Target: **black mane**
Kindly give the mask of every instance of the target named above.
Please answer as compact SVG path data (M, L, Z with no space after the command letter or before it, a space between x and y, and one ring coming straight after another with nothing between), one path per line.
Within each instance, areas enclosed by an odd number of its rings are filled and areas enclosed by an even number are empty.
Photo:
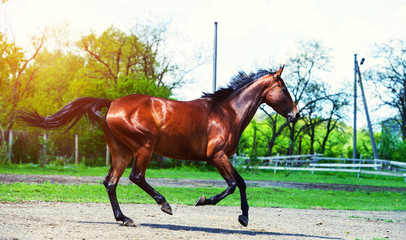
M269 74L273 74L276 73L271 70L270 70L261 69L257 71L259 72L247 74L243 71L239 71L238 74L233 77L227 87L222 87L217 90L213 93L206 93L204 91L202 97L210 99L214 101L220 101L226 98L236 91L251 83L264 76Z

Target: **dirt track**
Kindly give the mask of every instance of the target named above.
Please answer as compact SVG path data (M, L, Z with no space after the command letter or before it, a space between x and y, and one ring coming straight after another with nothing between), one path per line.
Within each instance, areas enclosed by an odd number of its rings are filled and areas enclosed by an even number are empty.
M353 239L358 238L363 239L384 238L404 240L406 236L406 212L338 211L313 209L313 210L284 209L270 208L250 208L250 222L247 228L241 226L236 219L240 213L239 207L210 206L199 207L179 205L172 205L174 212L173 216L162 213L157 205L122 204L123 211L135 220L137 227L125 227L115 222L109 204L101 203L84 203L26 202L22 203L0 203L0 239L7 239Z

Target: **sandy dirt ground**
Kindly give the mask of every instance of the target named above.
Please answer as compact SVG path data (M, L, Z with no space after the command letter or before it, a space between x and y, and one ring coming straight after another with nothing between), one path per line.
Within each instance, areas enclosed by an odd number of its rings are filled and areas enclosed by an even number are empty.
M21 203L0 203L0 239L363 239L384 238L406 240L406 211L387 212L379 211L345 211L314 209L303 210L293 209L265 208L250 208L250 221L248 227L241 226L237 220L240 211L238 207L212 206L199 207L180 205L172 205L175 214L171 216L161 212L158 205L130 204L122 204L121 207L124 213L135 221L136 227L126 227L115 221L109 203L70 203L48 202L25 202Z

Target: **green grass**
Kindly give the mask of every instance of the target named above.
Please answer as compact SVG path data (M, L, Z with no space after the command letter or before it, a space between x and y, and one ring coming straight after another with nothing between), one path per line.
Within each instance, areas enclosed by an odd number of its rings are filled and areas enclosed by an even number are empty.
M346 184L365 185L376 186L399 187L404 187L406 192L406 184L403 177L389 177L362 174L361 178L357 178L355 173L328 173L316 172L314 175L309 172L291 171L279 171L275 174L271 171L258 171L254 174L250 171L239 169L240 173L245 180L287 181L296 182L322 183L337 184ZM70 165L66 166L56 166L50 165L43 167L31 164L25 164L21 165L0 165L0 173L17 174L57 175L86 176L105 176L108 171L109 167L91 167ZM212 167L202 167L199 169L195 167L184 167L165 169L147 169L147 178L169 178L178 179L182 178L195 179L222 179L219 173ZM127 169L122 177L128 177L131 169Z
M250 206L261 207L304 208L321 208L341 210L406 210L406 192L399 193L387 192L371 192L357 191L353 192L335 191L290 189L260 188L247 188L247 196ZM0 184L0 202L38 201L86 202L109 202L105 189L103 185L66 185L45 183L41 184L13 183L15 184ZM204 195L208 197L219 193L225 189L218 188L181 188L157 187L156 189L163 194L170 203L192 205L200 195ZM119 185L117 190L118 198L121 203L146 203L150 204L155 203L153 199L135 185ZM240 206L238 190L236 192L223 200L218 205Z
M88 167L80 165L79 166L73 165L62 166L48 165L42 167L36 164L22 164L18 165L0 165L0 173L5 174L17 174L40 175L58 175L81 176L103 176L107 174L109 168L105 167Z

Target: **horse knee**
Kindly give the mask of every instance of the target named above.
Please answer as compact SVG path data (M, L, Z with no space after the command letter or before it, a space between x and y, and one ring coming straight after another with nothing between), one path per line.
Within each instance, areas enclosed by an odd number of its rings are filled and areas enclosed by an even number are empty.
M131 173L129 177L129 179L133 182L138 185L143 183L144 181L145 183L145 176L144 176L140 174L135 174Z
M242 181L237 184L237 185L240 190L246 190L246 185L245 181Z
M227 190L229 194L230 194L234 193L237 186L237 183L235 182L231 182L228 184L228 188Z
M103 182L103 184L105 187L108 193L110 194L115 192L117 185L117 184L110 182L106 179Z

